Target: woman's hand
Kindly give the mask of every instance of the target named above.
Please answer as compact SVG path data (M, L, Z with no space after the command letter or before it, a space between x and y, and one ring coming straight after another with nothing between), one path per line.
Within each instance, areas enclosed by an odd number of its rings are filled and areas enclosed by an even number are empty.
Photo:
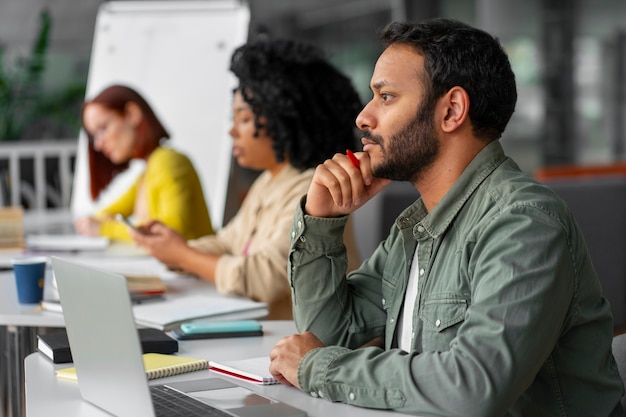
M176 231L160 222L156 221L139 226L138 231L129 227L128 230L131 237L138 245L146 250L149 254L170 267L174 268L178 268L182 253L189 248L185 238Z
M101 222L92 217L84 217L74 221L74 226L77 233L88 236L100 236L101 228Z

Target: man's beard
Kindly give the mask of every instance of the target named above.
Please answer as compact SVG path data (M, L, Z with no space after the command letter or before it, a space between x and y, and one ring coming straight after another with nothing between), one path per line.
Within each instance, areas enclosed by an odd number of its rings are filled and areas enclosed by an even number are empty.
M379 165L372 167L372 173L376 177L399 181L407 181L414 182L418 180L428 166L432 164L439 152L439 141L433 124L434 106L430 106L426 100L418 111L415 118L397 132L386 139L376 135L372 135L370 131L364 131L362 136L377 143L381 149L383 160Z

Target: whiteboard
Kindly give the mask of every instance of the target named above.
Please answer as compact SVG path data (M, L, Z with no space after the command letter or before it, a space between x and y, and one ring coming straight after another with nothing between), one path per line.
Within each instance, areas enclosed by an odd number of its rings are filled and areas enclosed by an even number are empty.
M171 135L170 145L190 158L199 174L214 228L219 229L223 222L231 160L231 139L228 133L231 117L232 90L236 85L236 79L229 70L231 55L234 49L246 42L249 22L249 9L244 2L232 0L211 0L207 1L117 1L102 3L97 14L88 78L86 95L89 99L111 84L125 84L137 89L147 100ZM74 178L72 198L72 215L79 216L89 214L109 204L127 188L142 171L142 163L134 164L130 171L114 181L98 201L91 201L89 190L89 174L86 135L81 131Z

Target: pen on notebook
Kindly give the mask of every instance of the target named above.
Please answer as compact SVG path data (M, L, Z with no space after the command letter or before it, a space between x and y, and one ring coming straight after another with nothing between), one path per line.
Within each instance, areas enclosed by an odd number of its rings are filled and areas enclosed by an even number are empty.
M356 157L352 151L348 149L346 152L347 157L349 158L353 166L357 168L360 168L360 162Z

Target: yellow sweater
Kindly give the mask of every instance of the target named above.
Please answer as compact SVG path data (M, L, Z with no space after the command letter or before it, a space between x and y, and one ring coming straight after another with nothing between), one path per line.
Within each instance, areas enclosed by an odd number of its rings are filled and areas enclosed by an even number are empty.
M188 245L201 252L222 255L217 263L215 280L216 288L221 293L239 295L269 303L269 319L292 319L291 306L291 290L287 275L287 263L290 246L289 234L297 204L308 189L315 169L301 171L288 165L273 178L268 171L263 172L252 185L236 215L217 234L189 241ZM350 221L344 235L349 262L349 271L360 265L360 258Z
M152 152L149 158L144 172L134 185L114 203L99 212L98 216L102 221L101 235L116 240L131 240L125 224L110 218L119 212L124 216L131 216L134 211L138 185L142 180L147 203L149 219L137 219L138 224L150 220L158 220L179 232L187 239L192 239L213 233L208 211L199 178L190 160L184 155L170 148L159 147Z

